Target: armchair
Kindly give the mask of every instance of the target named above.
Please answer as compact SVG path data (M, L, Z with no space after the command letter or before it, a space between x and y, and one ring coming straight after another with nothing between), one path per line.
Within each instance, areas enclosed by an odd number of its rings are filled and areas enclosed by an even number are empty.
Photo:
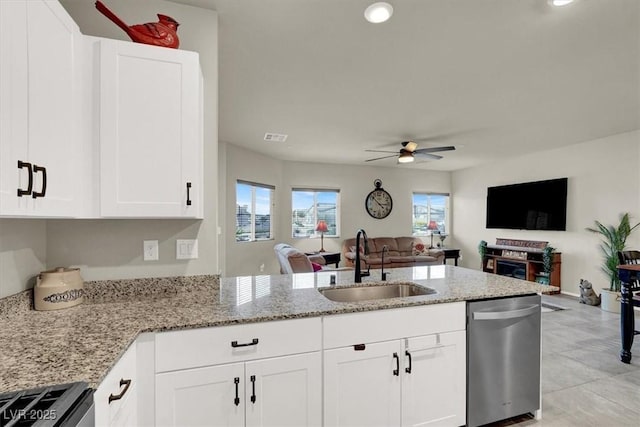
M325 265L325 259L320 255L314 255L308 256L299 250L285 243L279 243L274 246L274 250L280 266L280 272L283 274L288 274L309 272L313 272L315 271L313 263L323 266Z

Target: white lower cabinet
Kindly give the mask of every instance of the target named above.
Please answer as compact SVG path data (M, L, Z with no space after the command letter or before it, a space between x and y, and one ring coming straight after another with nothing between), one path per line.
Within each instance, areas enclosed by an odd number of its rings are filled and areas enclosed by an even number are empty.
M348 426L400 426L401 414L400 376L394 374L397 365L393 354L398 354L400 346L397 341L361 345L365 350L355 350L354 346L324 351L324 407L325 425Z
M338 347L324 349L324 426L388 426L392 425L413 426L464 426L466 418L466 343L464 303L432 306L333 316L325 319L324 338L325 345ZM402 334L408 332L409 336L401 339ZM421 332L429 335L416 335ZM353 344L346 346L347 341Z
M181 426L321 426L322 420L321 318L312 318L167 332L156 334L155 345L155 425L160 426Z
M362 344L324 351L324 404L325 426L379 426L384 425L421 426L428 425L457 426L465 424L465 331L463 331L369 344Z
M139 425L137 414L137 395L138 391L136 370L137 366L137 360L136 343L134 342L107 375L96 390L94 394L95 414L95 425L99 427L106 426L113 426L134 427Z
M156 426L219 426L321 426L321 372L320 351L306 354L281 357L249 362L223 365L159 374L156 378Z
M405 366L402 378L402 426L422 426L427 425L458 426L466 424L466 331L458 331L406 339L406 349L403 353ZM410 374L405 370L410 365Z

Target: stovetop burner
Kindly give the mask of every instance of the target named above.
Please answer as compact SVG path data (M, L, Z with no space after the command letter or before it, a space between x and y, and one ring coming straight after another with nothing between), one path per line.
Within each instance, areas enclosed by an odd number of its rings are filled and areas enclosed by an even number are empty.
M26 426L49 427L76 426L93 405L93 390L89 388L87 383L83 382L71 383L0 394L0 427L22 427Z

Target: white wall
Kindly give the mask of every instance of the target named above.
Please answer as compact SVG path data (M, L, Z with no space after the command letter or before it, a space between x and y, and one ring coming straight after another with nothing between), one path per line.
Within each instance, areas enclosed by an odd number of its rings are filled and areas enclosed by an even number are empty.
M178 32L181 42L180 48L199 52L205 87L204 108L204 172L205 186L204 221L170 220L38 220L32 219L0 220L0 298L31 287L34 276L44 269L59 266L80 266L85 280L192 274L216 274L218 269L217 211L218 207L217 160L217 96L218 86L217 35L218 21L216 12L160 0L131 1L127 0L108 0L108 6L127 23L132 24L157 21L156 13L162 13L173 17L181 23ZM129 40L128 36L94 8L94 0L61 0L62 4L78 24L83 34L125 40ZM176 238L197 238L199 242L199 259L189 261L175 260L175 242ZM160 260L152 262L141 261L142 242L146 239L160 240Z
M480 269L480 259L476 248L481 239L493 244L496 237L548 241L562 253L562 275L561 280L563 292L579 294L578 284L581 278L590 280L597 289L608 286L608 280L600 270L601 256L597 247L599 240L597 235L587 232L584 228L593 226L595 219L605 224L618 224L620 214L628 212L636 222L640 221L640 130L630 133L620 134L571 146L532 154L474 168L453 172L452 177L453 198L452 202L453 220L458 243L463 255L463 266L476 269ZM567 231L546 231L500 230L485 228L487 187L506 184L555 178L568 177ZM640 248L640 229L627 241L630 248Z
M364 228L369 237L396 236L411 235L412 202L411 197L413 191L450 192L450 173L419 170L415 169L307 163L276 160L230 144L220 143L220 170L226 169L226 183L224 187L226 204L224 215L226 219L224 228L226 261L223 274L227 276L259 274L261 264L265 265L265 273L278 274L279 267L272 248L276 243L285 242L305 251L317 251L320 247L319 238L291 238L291 189L296 187L340 189L340 236L333 238L324 237L324 248L328 251L340 251L342 240L354 237L359 228ZM235 186L237 179L275 185L274 228L274 240L258 242L235 242ZM374 189L373 180L382 179L382 187L390 193L393 199L393 211L387 218L380 220L371 218L365 211L365 196ZM453 227L449 232L454 236L457 232Z
M35 219L31 220L9 219L0 219L0 298L17 293L33 285L37 274L45 269L46 265L46 221Z

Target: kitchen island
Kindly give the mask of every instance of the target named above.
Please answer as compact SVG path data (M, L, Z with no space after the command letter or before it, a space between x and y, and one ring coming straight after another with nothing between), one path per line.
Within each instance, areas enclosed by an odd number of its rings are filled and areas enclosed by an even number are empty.
M77 381L86 381L93 387L99 386L131 344L140 334L187 330L245 324L249 328L268 322L313 318L328 319L335 315L392 310L440 305L476 300L551 292L556 290L552 287L448 265L393 269L389 281L408 281L434 289L436 293L430 295L348 303L330 301L318 292L318 288L329 287L332 274L338 287L353 285L353 271L347 271L225 278L207 276L86 283L87 301L79 306L60 311L40 312L30 310L29 295L25 293L0 300L0 316L3 326L0 332L0 392ZM373 271L371 276L364 279L363 284L379 284L379 272ZM174 346L176 354L184 350ZM156 349L153 341L147 348Z

